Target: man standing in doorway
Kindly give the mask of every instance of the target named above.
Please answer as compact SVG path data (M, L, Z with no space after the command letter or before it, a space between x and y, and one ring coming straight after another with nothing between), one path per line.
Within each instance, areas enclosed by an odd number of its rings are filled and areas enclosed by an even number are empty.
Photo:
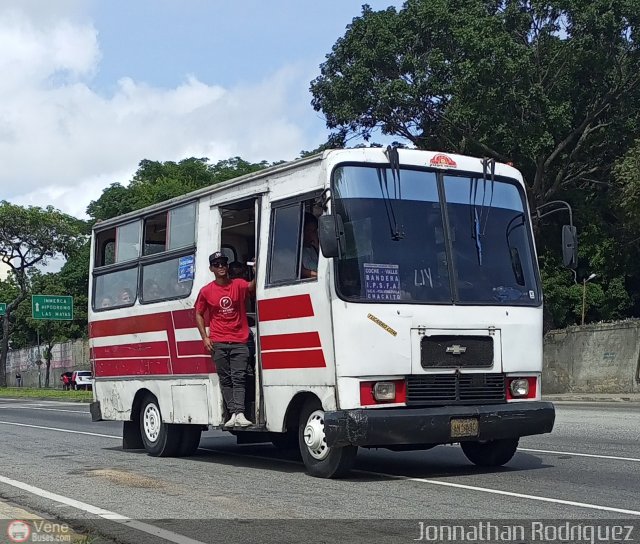
M197 326L205 346L212 354L216 367L224 400L230 417L223 427L245 427L254 424L244 416L245 396L245 385L249 360L249 330L246 312L246 298L255 293L255 278L250 282L243 279L233 279L229 278L228 259L222 252L218 251L209 256L210 269L216 277L213 281L201 289L195 304ZM207 336L204 317L207 310L209 314L209 335Z

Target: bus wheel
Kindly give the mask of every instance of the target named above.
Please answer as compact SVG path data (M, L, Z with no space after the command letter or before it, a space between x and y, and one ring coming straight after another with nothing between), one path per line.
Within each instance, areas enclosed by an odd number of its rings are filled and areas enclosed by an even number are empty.
M519 439L505 439L482 442L461 442L460 444L463 451L468 460L478 466L491 467L502 466L511 460L517 450Z
M180 444L182 432L181 426L163 423L160 409L156 398L152 395L147 395L143 400L140 413L140 424L142 440L146 450L151 456L164 457L176 456Z
M180 457L186 457L194 455L198 449L201 437L202 430L200 426L196 425L186 425L182 425L182 435L177 454Z
M319 401L313 400L306 403L301 413L298 436L299 447L304 464L309 474L316 477L327 478L338 478L347 474L354 464L357 452L357 446L335 447L331 448L326 445L324 426L324 412Z

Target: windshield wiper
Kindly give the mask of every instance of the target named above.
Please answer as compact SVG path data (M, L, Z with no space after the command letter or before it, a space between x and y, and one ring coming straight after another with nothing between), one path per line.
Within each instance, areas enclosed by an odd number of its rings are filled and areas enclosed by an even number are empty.
M399 241L405 237L403 226L398 222L389 191L386 169L378 168L376 170L378 177L382 197L387 215L392 240ZM400 171L399 154L397 148L388 146L385 153L389 159L393 180L394 200L402 200L401 194Z
M477 204L478 178L471 178L469 200L472 228L472 237L475 241L479 266L483 266L482 247L481 238L485 235L488 222L489 214L491 210L494 193L495 177L495 159L489 158L482 159L483 171L483 197L479 212ZM490 201L485 213L487 176L490 172L491 183L490 194Z

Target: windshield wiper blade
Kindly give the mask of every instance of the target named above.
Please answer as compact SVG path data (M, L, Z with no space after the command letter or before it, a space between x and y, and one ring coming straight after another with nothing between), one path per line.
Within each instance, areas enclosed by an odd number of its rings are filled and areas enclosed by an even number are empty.
M389 223L392 240L397 241L402 240L405 236L403 227L397 219L389 191L386 169L377 168L377 173L384 203ZM400 166L398 149L394 147L388 146L385 153L388 158L393 179L394 199L401 200Z

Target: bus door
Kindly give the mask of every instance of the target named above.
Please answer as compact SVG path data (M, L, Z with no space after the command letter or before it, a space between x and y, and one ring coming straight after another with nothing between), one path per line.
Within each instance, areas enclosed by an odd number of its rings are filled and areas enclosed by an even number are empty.
M261 257L257 295L259 315L259 348L267 416L272 402L288 402L287 393L292 394L291 386L298 390L322 386L335 385L331 311L328 280L329 268L319 249L317 234L317 218L323 211L316 203L316 193L285 200L271 202L269 207L265 206L265 219L261 237Z
M241 278L251 282L253 278L253 264L258 254L258 242L260 202L260 196L222 204L218 208L220 216L220 246L223 253L227 256L229 264L229 274L231 278ZM261 420L260 399L260 386L261 380L256 362L257 328L257 311L255 298L251 297L247 302L247 316L251 333L250 344L250 358L245 395L245 414L253 421L260 425Z

